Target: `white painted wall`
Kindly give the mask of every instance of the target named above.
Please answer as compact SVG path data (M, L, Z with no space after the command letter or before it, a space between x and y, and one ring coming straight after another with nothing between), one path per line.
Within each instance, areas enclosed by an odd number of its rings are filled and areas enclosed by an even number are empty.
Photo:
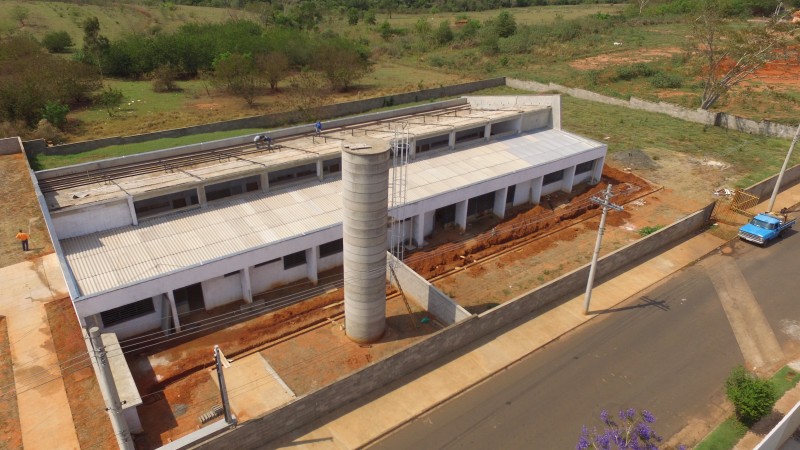
M325 257L320 257L318 264L318 268L319 272L321 272L338 267L343 265L343 252L341 252L336 254ZM320 280L320 283L325 283L327 280Z
M117 201L84 207L53 211L51 215L58 239L62 239L89 234L100 231L131 225L133 221L127 200L125 197Z
M243 296L241 285L241 276L240 273L226 277L216 277L201 282L202 287L205 309L209 310L234 301L241 300Z
M251 289L254 295L268 290L276 284L281 277L283 270L283 264L281 259L276 260L278 261L262 266L253 268L251 271Z
M161 326L161 318L168 313L162 310L162 301L154 301L155 312L121 323L108 327L102 327L102 333L115 333L120 341L121 340L152 330L159 330ZM126 302L128 303L140 300L140 298ZM90 318L89 322L93 326Z

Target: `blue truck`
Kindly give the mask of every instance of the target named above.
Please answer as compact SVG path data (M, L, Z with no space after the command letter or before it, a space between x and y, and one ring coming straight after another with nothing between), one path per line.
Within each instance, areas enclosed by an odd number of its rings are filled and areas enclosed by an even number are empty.
M770 241L782 235L785 230L795 226L796 219L789 220L785 214L768 213L757 214L749 223L744 225L739 229L738 236L742 239L760 245L764 246Z

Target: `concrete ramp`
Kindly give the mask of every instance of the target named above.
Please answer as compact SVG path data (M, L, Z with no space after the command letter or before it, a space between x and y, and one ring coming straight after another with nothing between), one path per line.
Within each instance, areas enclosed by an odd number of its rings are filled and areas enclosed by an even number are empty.
M259 352L239 359L234 359L229 368L223 369L232 411L240 422L260 416L271 410L290 402L295 396L291 389L287 386ZM218 387L218 377L215 369L210 374Z

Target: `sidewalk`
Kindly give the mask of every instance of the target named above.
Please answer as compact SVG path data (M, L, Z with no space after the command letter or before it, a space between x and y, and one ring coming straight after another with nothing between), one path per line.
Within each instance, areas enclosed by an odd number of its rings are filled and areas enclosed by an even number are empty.
M364 447L405 423L488 378L554 340L589 321L597 315L583 316L584 295L580 295L501 334L470 352L428 372L400 387L362 405L348 405L292 433L271 443L278 448L305 449L351 449ZM703 233L643 262L624 273L595 287L592 296L591 310L598 311L612 308L696 261L723 245L725 241L708 233ZM800 184L780 194L776 208L800 203ZM767 206L765 201L754 209L761 210ZM800 396L800 388L789 391Z
M56 354L44 305L52 300L68 296L56 255L52 253L41 258L0 268L0 279L4 280L0 295L0 315L6 316L10 343L23 445L27 449L79 449L79 445Z

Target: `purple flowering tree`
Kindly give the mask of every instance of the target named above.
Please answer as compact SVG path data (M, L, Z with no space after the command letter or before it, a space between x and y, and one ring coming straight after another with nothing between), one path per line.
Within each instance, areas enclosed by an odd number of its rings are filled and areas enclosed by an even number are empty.
M651 428L651 424L655 421L655 417L646 409L638 413L633 407L626 410L621 410L618 415L618 420L614 418L605 410L601 411L600 418L604 425L602 432L595 428L590 431L585 425L583 428L576 449L581 450L595 449L604 450L628 449L635 450L657 450L662 438Z

